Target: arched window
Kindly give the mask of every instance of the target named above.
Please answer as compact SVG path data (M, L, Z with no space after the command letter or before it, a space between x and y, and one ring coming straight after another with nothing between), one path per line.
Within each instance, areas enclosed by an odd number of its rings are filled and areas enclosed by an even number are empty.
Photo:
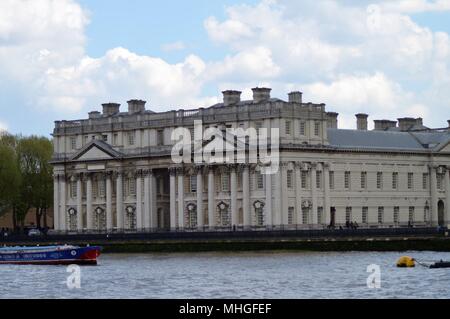
M68 211L68 230L71 231L76 231L77 229L77 210L74 208L70 208Z
M187 228L196 228L197 226L197 207L195 204L191 203L187 205Z
M130 230L136 230L137 228L137 227L136 208L133 206L127 206L126 209L126 228Z
M231 226L231 221L229 209L229 205L223 202L222 202L216 207L218 207L219 217L218 221L220 226L226 227Z
M254 209L255 223L255 225L259 227L264 226L265 221L264 214L264 208L265 204L264 203L260 201L256 201L253 205Z
M96 230L101 231L106 229L106 214L105 210L101 207L97 207L94 211L94 226Z

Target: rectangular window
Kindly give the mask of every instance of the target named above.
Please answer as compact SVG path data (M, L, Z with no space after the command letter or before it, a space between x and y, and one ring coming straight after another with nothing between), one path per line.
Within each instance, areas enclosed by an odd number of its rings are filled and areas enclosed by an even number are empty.
M257 189L259 190L263 190L264 188L264 176L259 172L256 173ZM266 175L269 176L270 178L270 175Z
M129 193L128 191L129 196L137 195L136 194L136 179L132 178L129 178L128 181L128 185Z
M309 208L303 207L302 210L302 223L306 225L309 224Z
M367 172L361 172L361 189L366 189L367 187Z
M377 189L381 190L383 187L383 174L382 172L378 172L377 175Z
M427 190L428 188L428 177L429 177L428 173L423 173L422 180L422 186L424 190Z
M163 146L164 144L164 130L158 130L157 133L157 146Z
M363 207L362 210L362 223L364 224L368 224L368 207Z
M71 137L70 140L71 150L76 150L76 137Z
M293 225L294 223L294 211L295 211L294 207L289 207L288 210L288 223L289 225Z
M133 146L135 143L135 132L133 131L134 132L129 132L127 133L128 139L128 144L129 146Z
M410 223L413 223L415 219L414 216L415 218L415 207L409 207L409 219L408 219Z
M113 145L116 146L118 145L118 133L115 133L113 136Z
M318 221L319 224L323 224L323 207L318 207L317 211Z
M350 183L351 174L350 171L346 171L345 173L344 180L344 188L346 189L350 189L351 184Z
M400 212L400 208L398 207L394 207L394 214L393 219L395 224L399 224L400 221L399 216Z
M411 190L414 188L414 174L412 173L408 173L408 189Z
M299 130L300 132L300 136L306 136L306 122L304 121L300 121L300 126Z
M346 207L346 212L345 219L346 223L350 223L352 219L352 207Z
M222 190L223 192L227 192L231 189L229 189L230 181L230 176L227 174L223 174L221 179L222 183Z
M384 207L378 207L378 222L379 224L383 224L384 220Z
M106 134L102 135L102 139L104 142L108 142L108 135L104 135Z
M292 170L288 170L287 173L287 187L290 189L294 188L293 187L293 172Z
M77 182L71 182L70 188L71 192L71 196L72 198L76 198L77 196Z
M322 172L320 171L316 171L316 185L315 185L317 189L321 189L322 187Z
M287 135L291 135L292 129L291 130L292 122L290 121L286 121L285 124L285 134Z
M190 178L190 192L192 193L196 193L197 191L197 176L195 175L191 175Z
M307 171L302 171L301 174L301 185L302 189L307 189L308 185L307 181L308 173Z
M445 176L441 174L437 174L437 188L438 190L442 190L443 188L443 178Z
M394 190L398 189L398 173L396 172L395 171L392 175L392 187Z
M314 124L314 132L315 136L320 136L320 129L321 123L319 121L315 121Z
M86 145L89 141L89 136L87 135L85 136L84 137L84 145Z
M98 181L99 197L105 197L106 191L105 192L106 186L106 181L104 180L100 180Z
M330 189L334 189L335 187L335 181L334 176L335 178L334 171L330 171L329 174L329 185Z

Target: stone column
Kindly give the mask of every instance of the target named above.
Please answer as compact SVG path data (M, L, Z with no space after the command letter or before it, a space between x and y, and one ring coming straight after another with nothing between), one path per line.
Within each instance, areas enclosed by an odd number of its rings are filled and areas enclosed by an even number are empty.
M450 173L450 167L447 167L445 174L444 180L446 193L446 198L445 211L446 209L445 220L446 224L450 223L449 222L450 214Z
M116 190L116 209L117 227L119 231L123 230L124 228L124 214L123 193L123 174L120 170L118 173L117 171Z
M273 213L273 203L272 198L273 200L272 191L272 174L267 174L263 176L265 177L266 198L266 203L264 208L265 210L265 219L266 226L271 227L274 225Z
M82 176L80 173L77 178L77 231L82 233L83 229L83 200L82 195L83 197L82 190Z
M138 231L142 231L143 227L143 220L142 199L142 171L137 171L136 174L136 213L137 227Z
M158 220L157 215L157 195L156 178L153 171L149 169L149 191L150 207L149 205L150 212L149 210L150 216L150 227L153 231L154 230L158 228L157 221Z
M180 167L177 171L178 179L178 225L180 229L183 229L185 225L184 220L184 173L184 169Z
M203 179L202 170L201 166L196 168L197 176L197 225L199 229L202 229L204 225L204 221L203 200Z
M58 231L61 229L60 224L60 211L59 207L60 203L59 194L59 177L56 173L54 176L54 201L53 210L54 230Z
M231 224L233 227L238 225L239 223L238 213L237 206L237 177L236 168L231 166L230 171L230 178L231 208Z
M67 189L66 182L66 176L61 174L60 179L60 188L61 192L60 197L60 202L61 204L59 212L60 220L60 230L62 231L66 231L67 229L67 211L66 202L67 198L66 193Z
M432 225L438 225L438 200L437 179L437 170L436 172L437 167L433 165L430 165L430 170L429 168L430 176L430 187L431 203L430 207L431 211L431 219Z
M330 225L331 221L331 217L330 192L330 175L329 177L330 171L330 164L328 163L324 163L323 167L324 185L324 208L325 225Z
M150 194L151 182L150 178L151 174L151 171L147 170L146 169L143 173L144 177L144 207L143 211L144 215L143 221L144 220L143 224L145 229L148 230L151 228L151 206L150 208L151 202L150 198L151 192Z
M243 165L242 170L242 174L243 190L242 188L243 196L243 218L244 228L250 227L251 225L251 216L250 201L249 172L249 166L247 165Z
M92 194L92 175L88 173L87 177L86 186L86 225L87 231L92 231L93 229L93 208L92 201L93 203Z
M295 170L296 190L296 217L297 221L295 222L298 224L302 224L303 222L302 207L301 190L302 192L301 172L301 163L299 162L295 164Z
M175 230L177 226L176 215L176 171L173 167L169 169L170 179L170 224L171 230Z
M106 177L106 213L107 231L112 231L113 229L113 221L112 200L112 177L110 173L108 173Z
M208 213L209 227L212 228L216 226L215 205L215 186L214 175L214 171L213 167L209 167L208 170Z
M273 224L276 226L280 226L282 223L282 215L283 211L282 194L283 194L282 189L282 164L281 162L279 168L275 176L275 208L273 211Z
M317 211L317 191L316 184L317 174L316 176L317 168L317 163L312 163L311 166L311 193L312 203L311 207L310 218L309 219L310 223L315 225L318 224Z
M282 207L281 216L281 224L284 225L288 225L288 211L289 207L287 182L287 170L288 166L287 163L283 163L285 164L280 165L281 175L281 195L282 193L281 202L281 209Z

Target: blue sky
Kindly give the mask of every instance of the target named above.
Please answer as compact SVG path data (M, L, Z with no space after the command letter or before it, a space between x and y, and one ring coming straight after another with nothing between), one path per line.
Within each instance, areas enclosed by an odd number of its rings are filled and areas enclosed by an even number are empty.
M130 98L142 98L148 100L148 107L156 111L207 106L219 101L223 89L239 89L248 99L252 87L259 85L271 86L276 97L285 98L289 90L302 90L307 100L327 104L327 108L340 113L340 127L351 128L355 127L354 113L368 112L371 120L382 118L396 119L401 116L422 116L427 126L444 127L450 116L450 0L346 1L310 0L228 0L218 1L196 0L189 1L107 0L18 0L0 2L0 82L0 127L14 133L50 135L55 120L85 118L88 111L100 109L101 103L112 101L124 104Z

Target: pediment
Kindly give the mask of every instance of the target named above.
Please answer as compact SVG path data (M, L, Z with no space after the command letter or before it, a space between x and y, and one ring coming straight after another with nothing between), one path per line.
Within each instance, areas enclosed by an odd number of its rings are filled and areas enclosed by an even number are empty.
M86 146L71 158L73 159L71 160L78 161L104 160L109 160L121 157L120 156L120 153L116 151L109 145L101 141L95 140Z

